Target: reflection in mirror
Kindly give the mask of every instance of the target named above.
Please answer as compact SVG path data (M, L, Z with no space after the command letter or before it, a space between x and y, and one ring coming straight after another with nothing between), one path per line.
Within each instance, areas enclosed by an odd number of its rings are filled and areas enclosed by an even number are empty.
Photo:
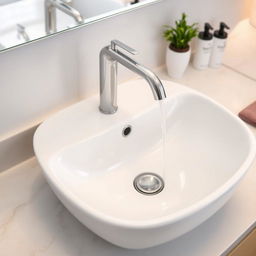
M136 8L159 1L161 0L0 0L0 51L1 51L41 38L51 34L72 28L77 26L91 23L106 17L115 15L122 12L129 11Z
M45 0L45 26L46 34L51 34L57 32L57 10L58 10L73 18L77 24L78 25L83 23L84 19L80 12L76 9L71 6L72 2L65 2L62 0ZM63 19L59 19L60 21Z

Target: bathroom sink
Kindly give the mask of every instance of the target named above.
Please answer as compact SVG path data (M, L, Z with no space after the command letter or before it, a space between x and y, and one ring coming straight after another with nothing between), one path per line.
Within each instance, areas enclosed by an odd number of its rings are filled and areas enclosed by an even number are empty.
M99 97L91 97L63 110L46 120L37 130L34 137L34 149L48 182L58 197L74 216L95 233L108 241L121 247L137 249L151 247L171 240L191 230L206 220L222 207L228 200L253 161L255 153L255 139L244 123L223 107L209 98L186 87L172 82L163 81L167 95L161 111L158 101L154 100L147 83L142 80L135 80L118 86L119 109L114 115L105 115L98 111ZM154 173L164 178L165 186L160 193L152 195L140 194L134 187L134 180L140 173ZM165 150L163 150L162 119L165 111L166 118L166 129Z

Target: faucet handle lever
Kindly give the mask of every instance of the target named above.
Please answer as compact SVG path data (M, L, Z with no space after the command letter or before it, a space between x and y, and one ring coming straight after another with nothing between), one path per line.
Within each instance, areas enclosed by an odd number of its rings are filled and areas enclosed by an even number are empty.
M131 54L135 55L139 53L134 49L125 44L118 40L112 40L111 43L111 48L114 52L115 51L117 50L117 46L123 49Z

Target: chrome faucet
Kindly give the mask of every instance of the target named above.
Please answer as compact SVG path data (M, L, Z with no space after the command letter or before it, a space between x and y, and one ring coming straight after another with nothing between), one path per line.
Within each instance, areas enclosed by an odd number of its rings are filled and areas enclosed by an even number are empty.
M30 41L30 39L26 31L26 29L23 25L19 24L15 24L17 25L17 35L19 39L22 39L26 42Z
M84 19L83 18L79 12L79 11L74 8L70 6L69 2L65 2L64 0L45 0L45 26L46 34L51 34L57 31L56 25L57 21L56 20L56 9L58 9L68 15L74 18L77 23L78 24L82 23Z
M126 55L122 52L117 49L119 47L128 52L132 54L137 54L137 52L133 49L121 42L117 40L112 40L110 45L103 48L100 53L100 104L99 108L102 113L107 114L113 114L118 110L117 101L117 64L119 63L142 77L147 81L151 88L155 100L161 100L167 97L163 86L161 82L157 76L151 71Z

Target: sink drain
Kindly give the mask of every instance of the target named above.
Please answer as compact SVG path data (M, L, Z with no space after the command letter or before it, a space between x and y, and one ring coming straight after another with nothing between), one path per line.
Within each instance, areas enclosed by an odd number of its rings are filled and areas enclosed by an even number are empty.
M158 175L154 173L142 173L135 178L133 183L136 190L141 193L147 195L154 195L159 193L163 190L164 186L164 182L162 178Z

